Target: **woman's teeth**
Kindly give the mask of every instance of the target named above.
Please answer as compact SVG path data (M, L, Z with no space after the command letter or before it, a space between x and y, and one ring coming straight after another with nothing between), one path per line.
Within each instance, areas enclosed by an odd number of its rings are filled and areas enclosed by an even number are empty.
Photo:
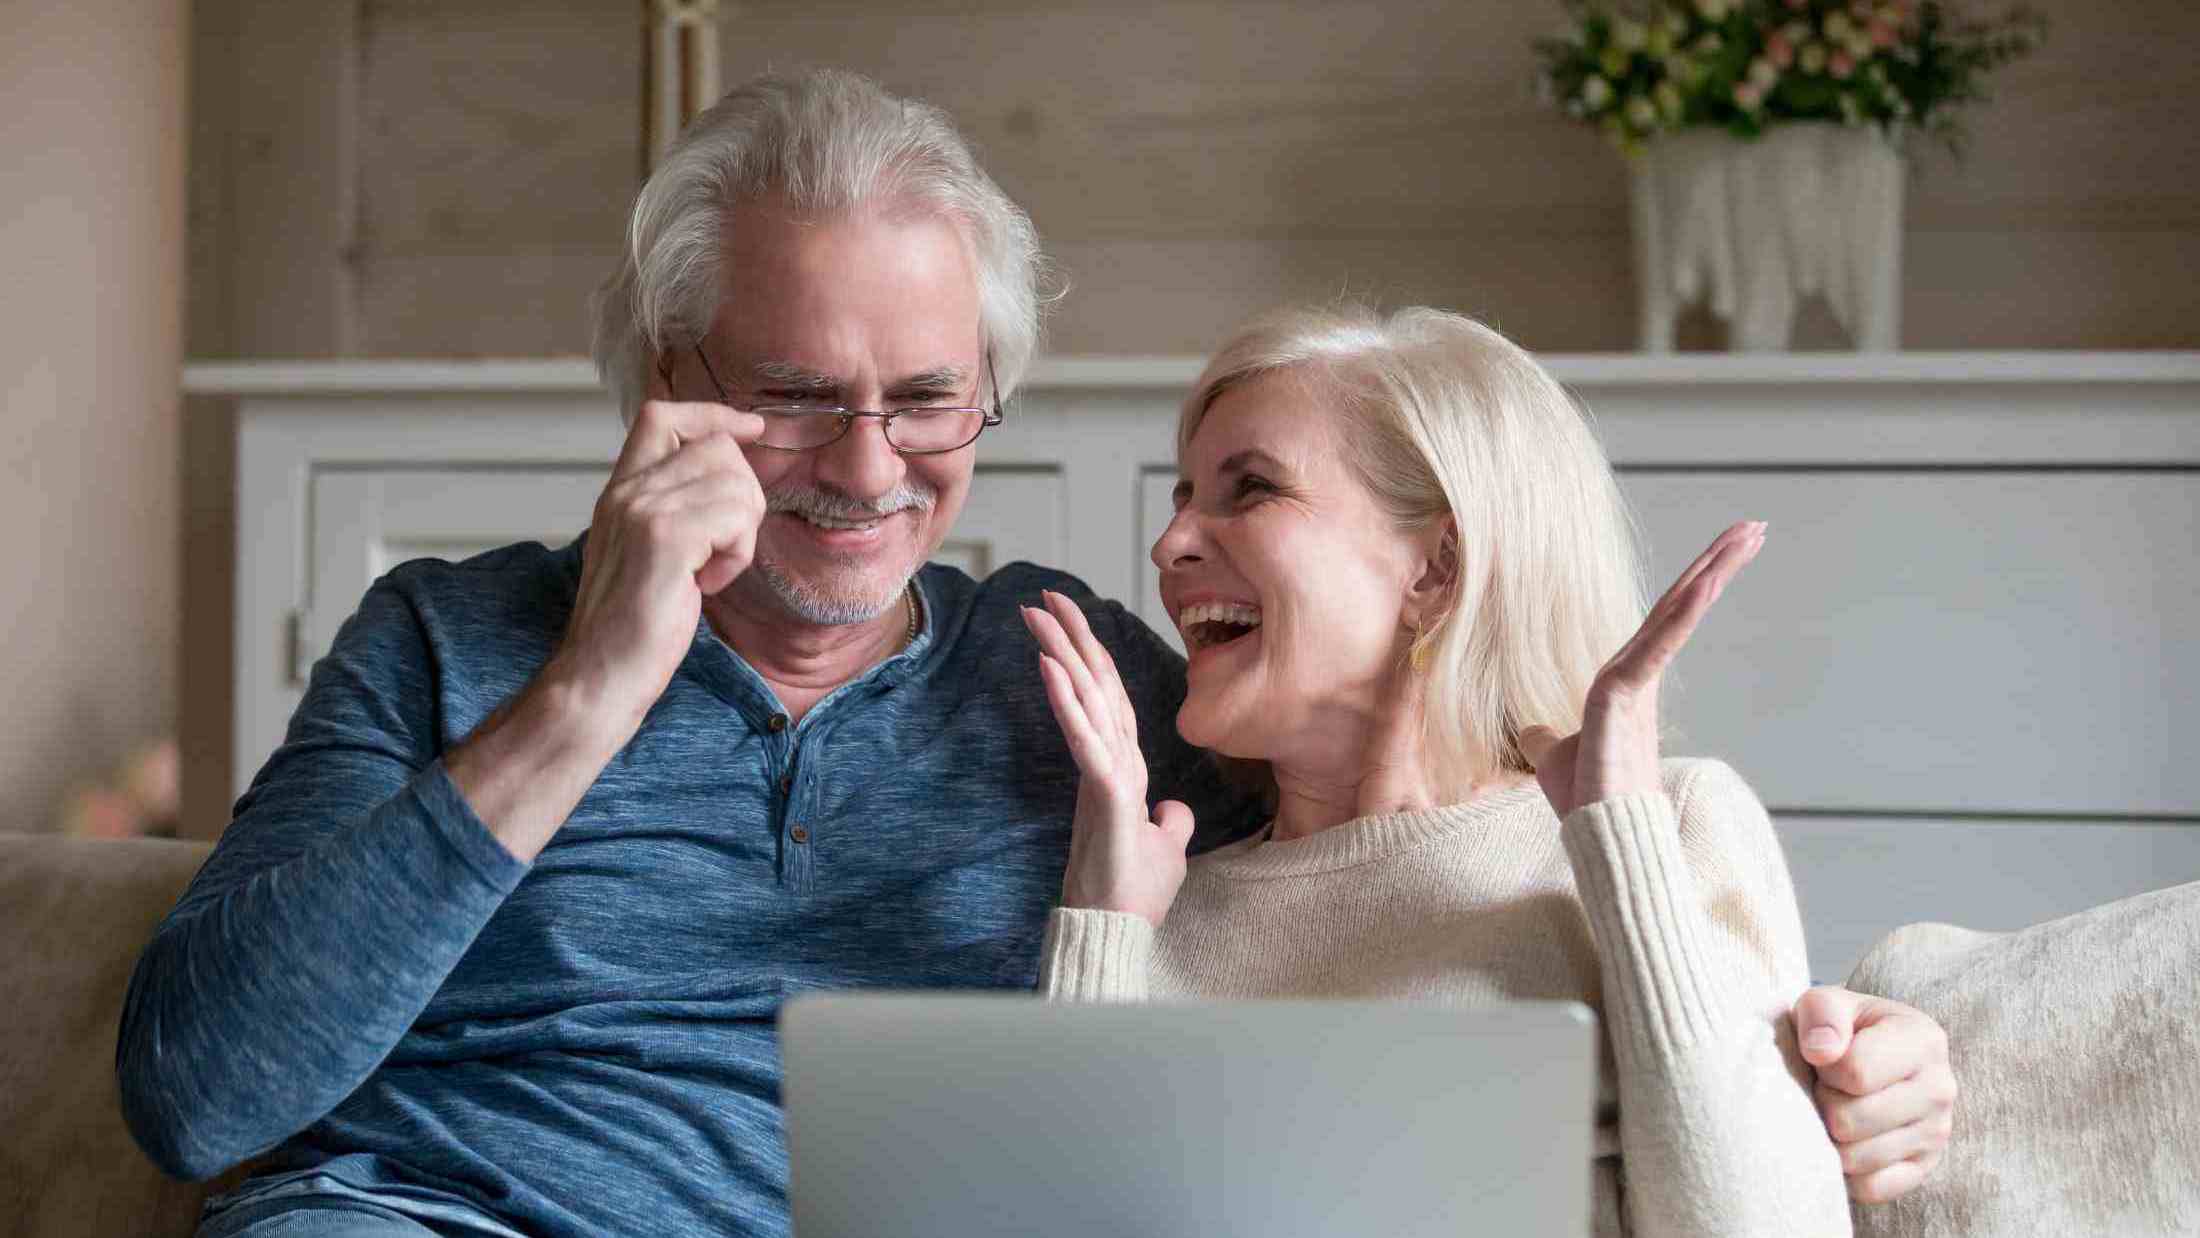
M1261 612L1257 607L1236 603L1203 603L1186 607L1178 614L1178 624L1188 643L1197 648L1226 643L1257 629L1261 623Z

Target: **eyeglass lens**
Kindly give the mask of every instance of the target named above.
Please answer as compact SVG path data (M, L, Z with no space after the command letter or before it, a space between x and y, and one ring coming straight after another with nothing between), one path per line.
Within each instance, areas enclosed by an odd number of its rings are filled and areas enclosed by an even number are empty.
M972 408L920 408L898 411L885 419L888 443L899 450L922 453L954 450L974 440L983 428L985 412ZM845 413L797 407L760 407L753 410L764 418L765 428L760 440L763 445L783 449L800 450L822 446L844 435L854 418L879 414Z

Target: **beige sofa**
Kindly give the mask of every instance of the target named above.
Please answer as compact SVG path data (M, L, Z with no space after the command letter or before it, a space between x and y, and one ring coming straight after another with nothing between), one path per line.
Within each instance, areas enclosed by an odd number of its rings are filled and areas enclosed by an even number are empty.
M179 1238L192 1232L206 1187L168 1181L139 1152L122 1122L114 1073L114 1049L121 1002L139 950L208 854L207 844L152 840L115 841L0 833L0 999L8 1007L0 1019L0 1189L0 1233L15 1238L73 1238L84 1235Z
M1858 1210L1858 1231L1869 1238L1999 1238L2004 1235L2159 1235L2200 1233L2200 882L2120 902L2014 934L1978 934L1938 925L1911 926L1888 937L1861 963L1851 985L1917 1004L1947 1025L1963 1095L1952 1153L1929 1186L1895 1205ZM0 833L0 992L7 1004L0 1041L0 1236L178 1238L190 1233L206 1188L168 1182L140 1154L121 1123L112 1066L117 1017L129 974L142 944L208 853L204 844L151 841L112 842Z

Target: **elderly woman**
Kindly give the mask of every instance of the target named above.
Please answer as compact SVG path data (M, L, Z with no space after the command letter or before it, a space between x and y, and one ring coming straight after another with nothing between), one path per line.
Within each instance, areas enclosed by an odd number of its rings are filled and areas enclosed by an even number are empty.
M1643 617L1631 523L1599 445L1565 392L1528 355L1484 325L1418 308L1385 320L1369 314L1298 312L1255 323L1214 358L1182 413L1175 517L1153 548L1163 598L1189 649L1188 692L1176 721L1185 739L1273 773L1276 812L1264 833L1186 861L1190 811L1167 801L1151 814L1133 716L1105 652L1066 598L1027 611L1051 704L1083 774L1063 899L1048 930L1041 984L1059 999L1116 1000L1196 996L1582 1000L1598 1011L1607 1045L1595 1177L1596 1233L1653 1236L1848 1234L1842 1163L1820 1117L1785 1012L1809 981L1795 895L1769 818L1743 780L1718 761L1658 759L1659 678L1721 591L1765 544L1761 522L1726 529Z

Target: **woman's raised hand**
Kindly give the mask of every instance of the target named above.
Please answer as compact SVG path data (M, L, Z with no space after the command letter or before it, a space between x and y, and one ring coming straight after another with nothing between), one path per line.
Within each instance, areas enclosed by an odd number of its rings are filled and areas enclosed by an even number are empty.
M1578 807L1612 797L1660 791L1657 696L1664 671L1727 584L1762 548L1766 526L1763 522L1741 522L1728 528L1694 561L1652 607L1635 635L1601 668L1589 691L1580 732L1562 737L1544 725L1527 727L1519 737L1520 749L1533 766L1548 801L1561 819Z
M1081 773L1063 894L1063 906L1133 913L1159 927L1186 874L1186 848L1195 824L1189 807L1177 801L1164 801L1147 812L1147 769L1138 742L1137 719L1109 654L1093 634L1080 609L1065 596L1044 591L1044 608L1022 607L1023 618L1041 648L1040 671L1051 707Z

